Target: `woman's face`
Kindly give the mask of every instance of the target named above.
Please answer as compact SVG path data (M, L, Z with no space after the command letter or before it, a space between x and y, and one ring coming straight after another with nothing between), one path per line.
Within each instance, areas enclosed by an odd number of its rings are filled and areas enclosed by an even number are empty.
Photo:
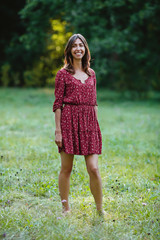
M78 38L74 41L74 42L71 49L71 53L74 59L78 59L76 60L82 59L85 53L85 47L82 41Z

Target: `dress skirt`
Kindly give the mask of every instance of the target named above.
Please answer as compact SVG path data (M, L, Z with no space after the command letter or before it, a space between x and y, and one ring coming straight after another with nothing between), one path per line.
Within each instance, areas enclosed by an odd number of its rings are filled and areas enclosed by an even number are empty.
M99 126L95 112L94 106L80 105L66 104L62 110L61 116L61 120L62 142L62 148L59 147L59 152L63 151L70 154L81 155L97 154L101 154L102 143L102 139L100 130Z

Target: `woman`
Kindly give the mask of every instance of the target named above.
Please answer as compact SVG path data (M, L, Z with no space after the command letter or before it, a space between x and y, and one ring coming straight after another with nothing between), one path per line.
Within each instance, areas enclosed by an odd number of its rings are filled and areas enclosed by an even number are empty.
M103 214L102 205L102 188L101 179L98 168L98 155L101 154L102 144L102 139L97 117L96 83L95 73L90 67L90 52L85 38L80 34L74 34L69 39L65 49L65 63L63 68L57 72L55 80L55 100L53 106L53 112L55 112L55 123L56 127L55 132L55 143L57 144L59 152L61 156L61 170L59 176L59 190L63 208L63 212L67 213L70 209L68 200L70 180L70 175L72 170L74 155L84 155L86 164L90 179L90 188L93 195L98 213Z

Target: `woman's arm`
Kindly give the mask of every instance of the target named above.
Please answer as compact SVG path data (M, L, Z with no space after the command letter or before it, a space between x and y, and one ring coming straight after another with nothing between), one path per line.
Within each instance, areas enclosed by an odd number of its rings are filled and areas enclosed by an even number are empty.
M65 90L65 86L64 75L62 71L61 70L56 74L55 83L55 93L54 91L55 96L55 100L53 106L53 112L55 112L55 143L56 143L58 147L62 147L62 141L61 124L61 110L63 105L63 101Z
M56 109L55 112L55 127L56 125L55 132L55 143L58 145L56 146L62 147L62 138L61 127L61 123L60 125L61 121L61 109Z

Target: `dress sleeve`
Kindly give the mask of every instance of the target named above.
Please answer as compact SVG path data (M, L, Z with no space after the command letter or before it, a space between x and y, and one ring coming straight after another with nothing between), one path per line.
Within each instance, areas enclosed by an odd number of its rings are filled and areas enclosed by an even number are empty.
M65 85L64 74L62 72L58 71L56 75L55 82L55 92L54 90L55 100L53 106L53 112L57 111L55 110L57 109L61 109L63 105L63 101L65 90Z

